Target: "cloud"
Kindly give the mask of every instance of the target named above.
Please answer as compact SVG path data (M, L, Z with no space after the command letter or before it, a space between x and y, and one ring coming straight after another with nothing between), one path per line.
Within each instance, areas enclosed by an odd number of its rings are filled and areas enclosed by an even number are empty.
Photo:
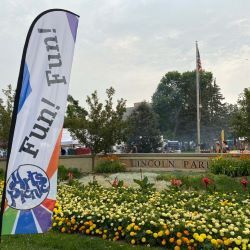
M95 90L99 91L101 98L105 96L105 89L113 85L117 91L117 97L123 97L128 100L129 105L145 99L150 100L162 76L168 71L173 70L186 71L195 69L195 40L199 41L202 64L206 70L212 71L222 89L223 94L228 102L235 102L243 88L249 86L249 63L250 53L249 49L250 39L250 20L249 16L250 2L244 1L230 1L226 0L212 1L179 0L175 1L155 0L140 0L136 1L124 0L80 0L70 1L62 0L58 1L50 0L39 1L31 0L22 1L14 0L2 0L0 12L0 44L1 56L0 67L2 73L0 77L0 88L5 87L9 83L15 84L17 80L23 46L28 29L33 19L41 12L49 8L61 8L68 9L80 15L80 20L71 78L70 93L83 104L87 94L91 93Z

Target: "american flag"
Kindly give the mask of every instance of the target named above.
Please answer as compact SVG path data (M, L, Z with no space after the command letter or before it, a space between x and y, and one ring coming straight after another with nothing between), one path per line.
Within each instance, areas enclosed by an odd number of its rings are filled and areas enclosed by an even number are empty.
M198 47L198 43L196 41L196 59L197 69L199 72L202 71L202 68L201 64L200 55Z

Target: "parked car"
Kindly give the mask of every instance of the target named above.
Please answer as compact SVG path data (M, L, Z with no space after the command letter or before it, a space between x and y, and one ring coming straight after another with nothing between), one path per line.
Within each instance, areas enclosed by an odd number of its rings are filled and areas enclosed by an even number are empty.
M167 153L181 153L181 149L180 142L176 141L170 141L168 140L165 145L164 148L164 152Z

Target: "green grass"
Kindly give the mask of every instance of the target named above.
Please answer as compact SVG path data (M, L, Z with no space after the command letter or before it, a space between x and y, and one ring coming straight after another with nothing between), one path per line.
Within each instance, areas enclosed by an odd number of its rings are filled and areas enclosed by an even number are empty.
M181 188L185 190L191 189L192 190L206 190L205 186L201 181L203 177L208 177L213 181L211 185L209 185L209 189L212 191L225 192L231 192L236 191L240 193L244 192L241 184L240 183L241 178L234 178L224 175L216 175L209 173L191 173L179 172L178 171L174 172L161 174L157 176L157 180L162 180L169 181L172 179L179 179L181 180L183 184ZM248 192L250 191L248 188Z
M20 235L6 236L2 236L2 241L0 244L0 249L6 249L13 250L11 249L26 250L53 250L57 249L64 250L97 250L110 249L117 250L115 249L128 250L132 249L139 250L144 250L149 249L148 247L138 246L133 246L121 241L113 242L95 237L87 236L76 234L65 234L52 232L48 232L50 233L31 235ZM154 248L149 248L155 250L160 248L153 247Z

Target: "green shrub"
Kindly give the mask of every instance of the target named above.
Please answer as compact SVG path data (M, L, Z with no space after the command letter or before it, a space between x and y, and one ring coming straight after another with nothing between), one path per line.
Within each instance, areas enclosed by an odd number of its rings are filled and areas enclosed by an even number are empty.
M224 157L216 157L216 158L211 159L209 168L211 173L216 174L222 174L233 177L243 176L247 176L250 175L250 159L246 157L244 158Z
M58 170L58 180L62 181L66 180L70 179L69 178L68 174L71 173L72 173L73 177L73 179L79 179L82 175L82 173L78 170L80 169L74 168L67 168L63 165L59 165Z
M120 162L118 158L117 157L113 157L109 156L107 157L103 157L97 164L95 168L95 172L100 173L111 173L124 172L126 169L124 164Z
M136 179L133 180L135 183L139 185L141 191L145 191L143 192L150 191L155 191L154 184L149 182L148 178L146 175L142 180Z

